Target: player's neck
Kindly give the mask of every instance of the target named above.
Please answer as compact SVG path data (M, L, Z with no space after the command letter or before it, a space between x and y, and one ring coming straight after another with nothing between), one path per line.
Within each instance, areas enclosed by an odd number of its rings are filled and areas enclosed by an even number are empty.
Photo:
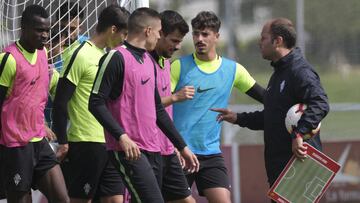
M283 48L279 48L273 58L272 61L275 62L279 61L280 59L288 55L291 51L291 49Z
M34 53L36 49L36 48L31 47L27 42L26 44L26 40L25 42L22 38L19 39L19 43L27 52L32 53Z
M131 45L138 48L145 49L146 49L146 41L139 37L128 36L127 40L126 41Z
M210 51L210 52L202 54L203 53L195 53L195 54L197 58L198 59L202 61L212 61L216 59L217 55L216 51Z
M90 41L94 44L95 44L95 46L101 49L104 49L106 47L106 43L107 37L104 35L96 34L92 37L91 37Z

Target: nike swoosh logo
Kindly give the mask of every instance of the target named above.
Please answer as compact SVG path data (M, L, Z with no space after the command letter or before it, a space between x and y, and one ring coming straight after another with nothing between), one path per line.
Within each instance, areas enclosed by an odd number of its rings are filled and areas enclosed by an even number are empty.
M208 91L212 89L215 89L215 87L203 89L202 90L199 86L197 89L198 94L199 93L200 93Z
M30 85L34 85L36 82L40 77L39 75L38 77L33 79L30 83Z
M151 78L149 78L145 80L141 79L141 84L143 85L147 83L150 79Z
M166 91L168 86L167 84L165 87L162 87L162 91Z

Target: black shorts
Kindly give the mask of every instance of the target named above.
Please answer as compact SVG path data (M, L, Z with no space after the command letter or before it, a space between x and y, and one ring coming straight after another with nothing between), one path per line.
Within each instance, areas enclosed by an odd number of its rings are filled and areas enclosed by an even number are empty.
M79 198L84 199L117 195L123 195L125 189L121 177L111 161L109 159L105 144L92 142L69 142L69 150L65 160L62 164L62 168L68 190L69 196L73 198Z
M220 154L216 154L214 155L197 155L200 164L200 168L198 172L191 174L186 175L188 183L191 187L195 181L200 196L204 196L204 191L205 189L221 187L230 190L230 185L229 178L227 174L227 170L225 166L224 157Z
M166 201L172 201L176 200L183 199L191 195L191 190L188 184L184 173L179 160L176 154L177 153L174 153L170 155L163 155L163 171L162 188L162 192L163 196Z
M2 155L2 165L7 166L2 168L3 172L3 187L5 187L7 192L12 191L21 191L23 192L30 191L31 188L35 188L38 180L45 175L47 171L54 167L58 162L54 153L46 139L42 139L41 141L37 142L30 142L26 145L21 147L15 147L11 148L3 146L0 146L0 152Z
M112 151L110 154L110 158L120 173L127 188L131 195L131 202L149 202L164 203L160 188L162 169L162 158L160 153L145 152L143 150L139 159L135 161L126 160L124 152L116 152Z

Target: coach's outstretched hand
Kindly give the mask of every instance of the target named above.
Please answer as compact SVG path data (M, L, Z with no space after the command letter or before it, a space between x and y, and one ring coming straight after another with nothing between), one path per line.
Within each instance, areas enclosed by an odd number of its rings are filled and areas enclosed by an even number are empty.
M136 143L131 140L127 134L122 134L119 139L119 144L124 151L125 153L125 158L128 160L138 160L140 157L141 153L139 148Z
M209 110L220 113L218 114L216 119L219 123L220 122L224 120L231 123L235 123L237 119L237 115L236 113L231 111L232 110L221 108L212 108Z
M195 154L192 153L190 149L186 146L185 148L180 151L182 157L183 157L185 161L185 165L184 169L188 172L191 173L198 172L199 170L200 165L198 160Z

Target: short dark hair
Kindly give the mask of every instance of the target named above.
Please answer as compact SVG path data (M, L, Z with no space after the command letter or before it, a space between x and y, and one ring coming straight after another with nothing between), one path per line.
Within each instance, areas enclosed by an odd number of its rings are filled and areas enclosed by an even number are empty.
M69 2L64 2L61 6L56 17L56 18L61 20L62 21L69 21L75 18L76 17L80 17L78 18L83 19L84 14L83 9L77 2L73 2L67 3Z
M38 16L42 18L48 18L49 16L48 12L42 7L43 6L33 4L26 7L22 14L21 21L21 28L23 28L27 26L33 26L33 18L36 16Z
M196 15L196 17L192 19L191 23L193 30L194 28L197 29L202 30L208 28L209 28L215 32L219 32L221 24L221 22L214 12L208 11L202 11Z
M55 27L51 28L50 35L50 39L53 44L55 44L59 43L60 39L60 37L59 26L53 26Z
M150 8L144 7L143 7L135 10L130 16L128 22L128 32L131 33L137 33L149 25L149 20L152 19L157 19L161 20L161 18L160 14L156 11Z
M186 35L189 31L189 27L188 25L181 15L175 11L170 10L166 10L160 13L161 17L162 31L165 36L177 30L183 35Z
M289 19L283 18L278 18L273 20L272 20L270 24L270 33L273 41L276 37L280 36L282 37L286 48L290 49L296 46L296 31L293 24Z
M111 5L107 7L99 14L98 21L96 28L96 32L100 33L105 31L108 27L115 26L120 30L125 29L127 29L127 23L130 13L123 7L121 7L117 5Z

